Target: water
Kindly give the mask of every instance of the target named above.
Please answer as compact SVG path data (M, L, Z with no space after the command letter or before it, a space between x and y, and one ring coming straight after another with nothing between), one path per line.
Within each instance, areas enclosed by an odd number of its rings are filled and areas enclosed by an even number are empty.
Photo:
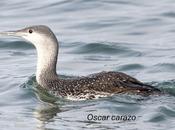
M54 130L71 129L75 130L82 129L99 129L104 130L109 129L132 130L162 130L166 129L170 130L174 130L175 126L175 49L175 13L174 9L175 5L174 0L160 0L158 1L148 0L59 0L31 1L23 0L8 0L4 1L0 1L0 31L18 29L30 25L45 24L52 28L60 42L60 52L57 68L58 73L64 76L76 76L85 75L105 70L122 71L142 81L152 84L169 94L158 96L143 97L132 95L118 95L111 97L99 99L100 100L73 102L67 101L55 106L48 105L37 99L37 96L33 89L24 85L30 86L31 79L29 77L33 78L36 70L36 52L33 46L20 39L8 38L1 38L0 41L0 105L0 122L1 130L11 129L14 130ZM136 120L132 121L112 120L111 116L121 116L128 115L135 116ZM109 120L87 120L89 114L104 116L109 116Z

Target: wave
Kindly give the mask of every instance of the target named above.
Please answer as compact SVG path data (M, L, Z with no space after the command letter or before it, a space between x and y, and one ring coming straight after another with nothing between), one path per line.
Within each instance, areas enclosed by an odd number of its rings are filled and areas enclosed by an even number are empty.
M0 41L0 49L32 49L35 47L33 45L28 43L24 41L9 41L5 40L7 41Z
M137 51L133 49L128 46L123 46L126 44L121 43L117 43L101 42L96 42L94 43L86 43L78 44L77 47L72 50L75 54L86 54L84 53L89 54L114 54L128 56L139 56L143 54L139 51Z

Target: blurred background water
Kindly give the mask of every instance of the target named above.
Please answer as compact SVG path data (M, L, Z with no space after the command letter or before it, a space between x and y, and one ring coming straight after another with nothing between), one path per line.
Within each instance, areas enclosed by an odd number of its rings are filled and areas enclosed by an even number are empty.
M0 38L0 124L1 130L5 130L9 129L14 130L54 130L71 129L75 130L90 129L97 129L104 130L109 129L132 130L162 130L166 129L171 130L175 129L175 41L175 4L174 0L114 0L51 0L40 1L32 0L0 0L0 31L18 29L31 25L43 24L49 26L55 33L60 43L60 53L58 59L57 72L64 76L80 76L102 71L122 71L140 80L154 85L170 94L159 96L143 97L128 95L118 95L111 97L97 100L80 102L69 102L57 107L45 105L35 97L36 96L32 90L20 87L23 84L30 82L29 77L34 75L36 70L36 51L34 47L21 39L5 38ZM134 115L137 117L135 121L87 121L87 115L91 113L98 115Z

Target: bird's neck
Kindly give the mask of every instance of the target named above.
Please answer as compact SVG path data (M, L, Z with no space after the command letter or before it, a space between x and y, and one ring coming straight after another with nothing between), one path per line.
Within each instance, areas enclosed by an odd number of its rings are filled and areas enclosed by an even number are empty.
M40 45L42 46L36 47L37 51L37 57L38 55L37 64L36 79L39 84L42 85L43 83L43 81L56 77L57 77L56 68L57 61L58 49L58 45L54 46L47 46L47 47L43 45L44 46Z

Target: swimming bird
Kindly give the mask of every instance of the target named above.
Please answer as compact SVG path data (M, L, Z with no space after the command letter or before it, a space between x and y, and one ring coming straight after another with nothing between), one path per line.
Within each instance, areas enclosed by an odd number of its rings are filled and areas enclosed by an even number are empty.
M156 92L160 92L160 90L149 85L145 84L138 80L124 73L111 71L107 72L104 71L86 76L72 79L65 79L61 78L57 75L56 68L58 52L59 48L59 44L56 37L50 28L44 25L34 25L36 26L31 26L20 30L14 31L1 32L0 35L5 35L12 36L21 37L28 41L34 45L37 51L37 61L36 80L39 85L46 90L53 93L56 96L70 99L81 100L90 99L107 96L120 93L124 93L145 94L151 94Z

